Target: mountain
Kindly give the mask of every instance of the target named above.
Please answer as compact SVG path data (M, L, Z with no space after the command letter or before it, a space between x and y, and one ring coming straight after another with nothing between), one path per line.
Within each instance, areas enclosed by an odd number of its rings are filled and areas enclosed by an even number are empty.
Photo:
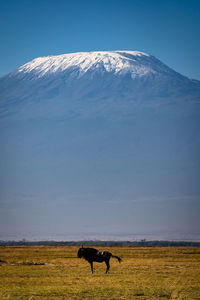
M145 53L134 51L113 51L109 52L91 52L67 54L56 56L41 57L25 64L6 76L0 79L0 88L1 112L8 113L8 108L12 102L12 110L23 110L25 106L35 104L39 105L41 101L47 106L51 105L53 100L63 107L68 105L69 109L76 112L80 110L79 106L83 106L89 101L97 101L96 106L100 110L111 102L113 106L129 105L128 101L134 101L133 106L142 101L142 104L156 103L160 104L177 101L182 101L199 102L200 96L200 82L186 78L168 67L152 56ZM52 107L53 112L56 107ZM99 101L102 101L101 106ZM13 104L16 103L17 107Z
M56 239L60 236L64 239L74 238L87 239L91 237L108 239L115 236L123 240L126 236L156 239L167 239L182 238L199 239L200 234L199 230L200 188L199 184L200 122L199 104L200 100L200 81L192 80L176 72L151 55L135 51L118 51L102 52L98 51L37 58L0 79L0 230L0 240L6 237Z

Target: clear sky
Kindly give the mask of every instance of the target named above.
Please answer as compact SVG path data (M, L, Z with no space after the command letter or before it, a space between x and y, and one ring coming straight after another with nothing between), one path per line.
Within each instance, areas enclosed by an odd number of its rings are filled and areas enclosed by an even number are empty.
M172 68L186 76L200 80L200 69L199 65L200 57L200 0L164 0L166 1L158 0L86 0L82 1L78 0L8 0L0 0L0 77L12 71L17 67L39 56L56 55L71 52L103 50L136 50L146 52L155 56Z

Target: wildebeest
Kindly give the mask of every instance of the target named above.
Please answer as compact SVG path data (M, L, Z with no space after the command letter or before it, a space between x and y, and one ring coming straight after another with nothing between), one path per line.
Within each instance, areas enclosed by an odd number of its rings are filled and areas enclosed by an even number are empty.
M110 266L109 261L111 257L115 258L120 262L122 261L120 257L112 255L112 253L105 251L101 252L94 248L85 248L82 246L83 247L79 248L77 255L79 258L83 258L82 257L90 263L91 267L92 274L93 272L93 262L105 262L107 267L106 271L106 275L107 274L110 268Z

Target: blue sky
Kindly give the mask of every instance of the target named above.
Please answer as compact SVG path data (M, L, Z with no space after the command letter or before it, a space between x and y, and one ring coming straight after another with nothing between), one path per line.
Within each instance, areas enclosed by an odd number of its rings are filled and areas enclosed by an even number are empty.
M172 68L186 76L200 80L200 70L199 66L200 56L200 1L196 0L167 1L145 0L105 0L98 1L96 0L75 1L61 0L33 0L0 0L0 76L5 75L26 62L31 60L36 57L61 54L71 52L105 50L137 50L146 52L155 56Z

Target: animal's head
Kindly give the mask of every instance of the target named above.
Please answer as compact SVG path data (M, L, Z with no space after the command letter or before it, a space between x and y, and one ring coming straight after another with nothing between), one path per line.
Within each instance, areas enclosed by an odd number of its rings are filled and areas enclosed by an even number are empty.
M82 245L81 249L80 247L77 254L78 258L82 258L84 254L84 249Z

